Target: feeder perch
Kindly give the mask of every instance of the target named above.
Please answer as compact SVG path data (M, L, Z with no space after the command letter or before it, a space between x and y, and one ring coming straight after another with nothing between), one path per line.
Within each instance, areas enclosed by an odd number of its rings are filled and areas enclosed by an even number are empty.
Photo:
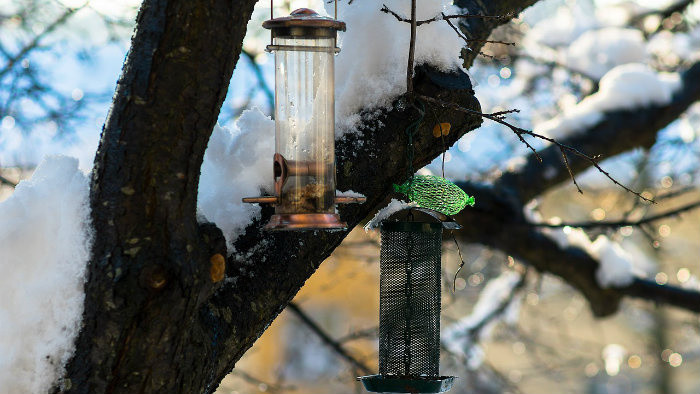
M319 16L314 10L304 8L293 11L290 16L270 19L263 23L263 27L271 29L272 43L266 49L275 53L275 153L273 159L273 172L275 183L275 195L242 199L247 203L274 204L275 213L265 228L270 230L343 229L347 227L336 212L336 204L347 203L362 203L366 199L358 197L336 196L334 93L334 54L340 51L336 46L337 30L345 31L345 23L332 18Z
M369 392L414 393L440 393L451 389L455 377L439 375L440 345L441 273L441 249L443 228L455 229L460 227L442 215L421 209L417 212L427 213L434 218L444 218L446 223L408 220L382 222L380 226L381 238L380 261L380 312L379 335L379 374L359 378ZM408 217L413 219L412 210Z

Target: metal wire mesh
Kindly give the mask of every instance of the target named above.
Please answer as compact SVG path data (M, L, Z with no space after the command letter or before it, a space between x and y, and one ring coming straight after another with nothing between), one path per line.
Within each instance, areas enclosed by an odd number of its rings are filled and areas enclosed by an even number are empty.
M469 196L457 185L441 177L429 175L417 175L402 185L394 185L395 191L405 194L411 202L415 202L421 207L432 209L447 215L455 215L468 205L473 206L475 202L474 198Z
M380 375L421 376L439 377L441 288L440 276L442 227L439 223L415 222L387 222L381 225L380 280L379 369Z

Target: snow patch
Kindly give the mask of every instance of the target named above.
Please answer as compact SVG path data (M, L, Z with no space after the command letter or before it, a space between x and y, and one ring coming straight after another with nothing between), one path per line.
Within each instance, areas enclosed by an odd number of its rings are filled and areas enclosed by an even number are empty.
M400 15L410 18L410 2L403 0L388 0L383 2L367 1L356 1L351 4L339 3L339 18L346 22L347 31L340 34L341 50L336 60L336 122L338 135L353 130L360 119L359 111L376 109L389 108L396 97L406 91L406 68L410 38L410 24L396 20L393 16L380 11L383 4ZM464 43L445 21L440 21L418 26L415 51L415 65L428 64L446 71L459 68L462 62L459 57ZM422 0L417 3L416 15L418 20L431 18L443 12L447 14L457 14L465 11L451 5L450 0Z
M587 235L581 228L572 228L567 226L561 229L543 229L542 232L554 240L561 248L576 247L582 249L599 262L599 266L596 272L596 279L599 285L604 288L621 287L628 285L633 281L635 277L644 275L644 271L648 271L651 264L645 261L643 254L639 253L628 245L627 250L618 243L611 241L608 237L601 235L592 243Z
M471 313L444 330L441 337L442 344L453 353L464 357L472 369L478 368L484 356L480 357L481 351L474 342L489 338L493 329L498 321L503 321L509 324L515 324L518 319L522 296L512 296L511 301L507 301L522 278L520 274L513 271L505 271L497 277L489 281L481 292L477 301ZM491 318L506 300L508 304L503 314L497 318ZM488 319L492 320L480 328L477 333L471 333L477 329ZM475 338L473 334L479 334Z
M560 248L565 249L571 247L575 247L583 250L600 263L596 273L596 279L599 285L604 288L621 287L628 285L636 278L652 272L654 265L643 253L632 244L628 243L623 247L620 243L614 242L604 235L599 235L593 243L583 229L566 226L562 228L542 228L541 232L556 242ZM543 222L542 217L535 208L535 204L531 203L526 206L523 212L528 221L534 223ZM548 221L553 224L561 224L561 218L555 217Z
M596 78L600 78L613 68L620 65L631 63L645 63L648 57L646 53L644 36L639 30L609 27L601 29L588 31L584 33L569 46L566 56L568 66Z
M273 193L273 180L272 161L274 153L274 122L257 108L244 111L235 124L232 131L217 125L214 129L207 148L202 166L198 195L198 211L206 220L214 222L222 231L227 241L229 252L233 252L233 243L247 225L254 219L260 217L261 207L256 204L248 204L241 201L243 197L250 197Z
M364 226L365 231L368 231L377 227L385 220L395 213L407 208L414 207L418 207L417 203L413 202L406 202L396 199L392 199L389 204L385 207L379 210L371 220Z
M631 254L624 250L618 243L612 242L606 236L599 236L591 245L590 253L599 260L599 267L596 272L596 279L599 285L604 288L619 287L627 286L632 283L635 277L635 271Z
M336 190L336 195L342 195L347 197L351 197L362 198L366 197L364 194L350 190L344 191Z
M531 46L539 44L554 47L568 45L584 32L595 27L596 21L591 18L581 17L581 14L575 15L571 9L565 7L561 7L557 9L556 15L546 19L537 22L528 33L525 39L527 46Z
M632 63L615 67L604 75L600 82L599 91L587 97L576 105L568 109L561 115L535 126L534 132L553 138L562 138L588 129L601 121L604 113L616 110L630 109L653 105L663 105L670 102L674 92L681 87L680 76L676 73L663 73L654 71L644 64Z
M73 351L83 311L85 270L88 262L92 238L90 226L89 199L89 178L78 169L78 160L61 156L49 156L42 161L30 179L20 182L11 196L0 204L0 324L0 384L3 392L22 394L46 393L61 375L65 365Z

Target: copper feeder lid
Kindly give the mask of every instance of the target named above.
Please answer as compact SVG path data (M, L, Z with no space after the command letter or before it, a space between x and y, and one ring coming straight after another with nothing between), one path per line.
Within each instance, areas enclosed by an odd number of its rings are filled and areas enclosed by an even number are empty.
M306 8L301 8L294 11L288 16L271 19L264 22L262 27L273 30L283 28L290 28L295 27L328 29L346 31L346 23L329 17L322 16L313 10Z

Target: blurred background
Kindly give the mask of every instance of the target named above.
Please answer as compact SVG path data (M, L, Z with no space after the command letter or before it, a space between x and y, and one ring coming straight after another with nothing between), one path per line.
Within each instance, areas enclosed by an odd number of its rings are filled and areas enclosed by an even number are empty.
M640 301L626 301L614 318L594 319L584 298L558 278L538 273L509 256L480 246L459 243L467 265L455 276L460 259L451 238L443 245L443 332L442 373L459 376L453 393L700 394L700 319L697 315ZM7 198L18 181L28 177L44 155L58 153L79 157L81 169L89 172L102 128L129 44L139 0L0 0L0 200ZM556 116L597 90L600 79L610 68L625 62L643 62L658 71L675 72L700 59L700 6L692 1L542 0L490 37L517 45L488 45L469 72L484 111L519 108L515 123L528 129ZM304 287L290 307L281 314L223 382L216 393L364 393L354 377L377 371L378 278L379 234L356 228ZM597 171L586 172L579 180L585 193L581 196L570 183L544 193L528 209L548 222L600 221L618 218L638 218L698 200L700 167L700 106L696 105L661 132L657 143L649 150L636 150L602 162L617 179L664 204L650 205L615 187ZM606 234L636 256L638 266L658 283L700 289L700 213L693 212L643 225L599 230L588 235ZM442 157L421 171L440 173L443 162L448 179L489 182L520 162L527 151L508 129L488 122L480 128L467 134ZM260 25L270 14L269 3L258 3L218 123L230 126L245 109L256 106L267 114L273 113L273 56L264 51L269 35ZM275 1L277 16L300 7L324 8L319 1ZM479 317L478 324L469 324L468 341L454 334L467 319ZM594 33L612 44L585 48ZM479 308L491 308L490 316L479 316ZM609 56L622 48L630 53L625 56ZM612 45L624 36L623 47Z

